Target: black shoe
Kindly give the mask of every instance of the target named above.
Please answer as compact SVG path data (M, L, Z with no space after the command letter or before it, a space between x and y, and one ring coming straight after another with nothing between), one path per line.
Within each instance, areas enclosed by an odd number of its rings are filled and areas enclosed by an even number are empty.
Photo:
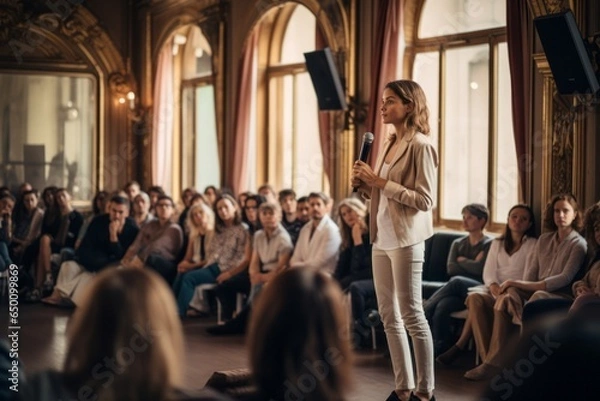
M392 391L390 395L387 397L386 401L401 401L399 397L398 396L395 391ZM412 398L412 395L411 396Z
M420 401L420 398L413 393L412 392L409 401ZM436 401L435 396L431 395L433 396L428 400L431 401Z

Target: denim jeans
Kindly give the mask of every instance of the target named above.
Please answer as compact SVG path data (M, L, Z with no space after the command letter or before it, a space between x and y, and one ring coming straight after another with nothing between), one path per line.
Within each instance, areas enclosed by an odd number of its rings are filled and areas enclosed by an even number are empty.
M10 257L8 247L5 241L0 241L0 272L4 271L13 263Z
M189 304L192 299L196 286L203 284L216 283L217 276L221 273L219 267L216 263L209 266L184 273L177 276L173 285L173 289L177 302L178 310L181 317L185 316Z
M431 328L434 342L434 350L437 355L447 350L455 341L451 329L452 320L451 313L465 309L465 303L468 293L468 289L483 284L473 279L462 276L454 276L442 287L435 292L430 298L425 301L424 306L425 314Z
M434 365L432 336L422 307L422 275L424 256L424 241L411 246L385 251L373 246L373 275L379 311L382 318L390 352L395 379L396 390L411 390L415 388L417 392L430 393L434 388ZM407 329L412 339L416 369L416 381L413 372L413 367L410 348L407 333Z

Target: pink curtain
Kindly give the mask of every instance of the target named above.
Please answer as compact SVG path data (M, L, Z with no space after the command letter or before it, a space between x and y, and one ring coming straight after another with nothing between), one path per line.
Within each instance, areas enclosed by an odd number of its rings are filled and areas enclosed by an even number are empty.
M513 127L518 162L520 198L522 202L527 195L526 186L526 175L529 164L526 140L527 135L530 125L530 106L531 102L530 91L530 60L532 37L532 21L528 12L527 2L523 0L507 1L507 37L509 64L511 79Z
M379 113L380 100L385 84L397 78L398 48L400 37L402 0L377 0L377 18L374 24L376 28L371 57L372 61L371 72L371 90L366 127L374 132L375 138L370 157L371 165L374 165L376 159L385 135L385 128L381 120Z
M227 158L231 163L226 172L227 182L236 194L244 190L248 179L247 172L247 164L248 142L250 127L252 98L255 94L256 71L255 60L259 29L255 28L248 39L244 48L238 74L238 85L236 107L237 114L235 118L235 123L234 127L235 134L233 143L233 147L229 151L231 156Z
M331 119L329 111L322 111L318 110L318 116L319 134L323 160L323 168L325 173L331 182L333 175L333 164L331 163L330 146L330 137L335 134L330 131L330 121ZM321 50L327 46L326 40L319 26L317 24L315 35L315 50Z
M172 153L174 112L173 108L174 102L174 88L172 44L170 40L162 49L159 56L154 89L153 121L152 126L152 184L161 186L169 192L172 187L172 180L173 160Z

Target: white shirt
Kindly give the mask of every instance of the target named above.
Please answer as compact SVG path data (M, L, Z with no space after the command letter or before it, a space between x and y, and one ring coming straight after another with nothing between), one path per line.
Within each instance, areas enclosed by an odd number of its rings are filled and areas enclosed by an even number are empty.
M316 228L311 238L310 236L313 225L312 221L304 225L300 232L296 246L290 261L290 267L305 267L317 270L323 270L330 274L334 273L339 255L339 251L341 243L341 236L338 227L328 215L325 215Z
M500 240L493 240L490 247L483 270L483 276L484 284L488 287L494 283L501 284L505 281L510 279L515 280L519 280L523 278L527 259L534 249L537 239L533 238L524 237L520 248L510 256L504 248L504 241Z
M380 250L392 250L400 247L396 233L392 224L392 220L389 209L388 197L384 196L382 192L380 198L377 216L377 223L378 233L374 243ZM380 177L386 178L387 176L390 164L384 162L380 172Z

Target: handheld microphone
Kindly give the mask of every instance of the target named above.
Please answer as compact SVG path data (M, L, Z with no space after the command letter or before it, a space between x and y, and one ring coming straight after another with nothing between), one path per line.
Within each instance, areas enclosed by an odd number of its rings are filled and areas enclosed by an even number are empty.
M361 148L359 155L359 160L363 162L366 162L368 158L374 139L374 134L370 132L366 132L363 137ZM354 186L353 191L353 192L357 192L358 188Z

